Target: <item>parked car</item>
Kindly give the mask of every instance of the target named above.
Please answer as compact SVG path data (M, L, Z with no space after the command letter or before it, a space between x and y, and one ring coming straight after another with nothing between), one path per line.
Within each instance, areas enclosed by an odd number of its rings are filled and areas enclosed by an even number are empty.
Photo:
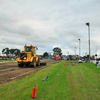
M78 63L82 63L82 60L78 60Z

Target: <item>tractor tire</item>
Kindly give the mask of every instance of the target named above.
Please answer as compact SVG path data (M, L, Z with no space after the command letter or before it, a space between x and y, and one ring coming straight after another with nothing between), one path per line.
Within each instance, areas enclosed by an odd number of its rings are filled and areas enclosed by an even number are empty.
M35 69L36 65L36 58L34 58L33 61L33 66Z
M19 67L23 67L25 65L21 63L22 64L18 64Z
M40 60L38 56L38 61L36 65L39 66L40 66Z

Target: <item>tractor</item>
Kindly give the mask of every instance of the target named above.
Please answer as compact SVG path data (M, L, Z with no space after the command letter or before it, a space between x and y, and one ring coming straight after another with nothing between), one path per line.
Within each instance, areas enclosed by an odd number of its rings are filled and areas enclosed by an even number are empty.
M16 59L18 63L19 68L20 67L23 67L26 66L24 67L31 66L33 67L40 66L40 60L38 56L37 57L36 52L38 48L36 46L28 45L30 46L25 45L24 48L24 52L23 50L20 54L20 57Z

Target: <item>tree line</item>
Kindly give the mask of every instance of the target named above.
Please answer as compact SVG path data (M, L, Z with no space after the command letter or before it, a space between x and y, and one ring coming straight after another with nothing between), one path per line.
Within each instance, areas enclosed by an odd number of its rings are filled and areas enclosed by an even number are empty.
M18 55L20 54L20 50L18 49L10 49L7 47L2 50L2 54L6 54L6 56L13 55L17 56ZM58 47L56 47L52 49L53 52L53 56L57 55L61 56L62 54L62 50ZM48 52L44 52L43 55L43 57L48 57L50 54Z
M10 49L7 47L2 50L2 54L6 54L6 56L13 55L14 55L16 56L20 54L20 50L18 49Z
M56 47L52 49L53 53L53 56L57 55L61 56L62 55L62 51L61 48L57 47ZM49 56L48 52L44 52L43 55L43 57L48 57Z

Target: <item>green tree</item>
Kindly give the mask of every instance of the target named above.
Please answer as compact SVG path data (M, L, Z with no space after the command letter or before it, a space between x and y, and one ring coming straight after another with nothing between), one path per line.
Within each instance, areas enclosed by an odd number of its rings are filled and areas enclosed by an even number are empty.
M1 53L6 54L7 57L9 53L9 48L7 47L1 51L3 52Z
M8 50L11 52L9 53L13 55L15 50L13 49Z
M43 57L48 57L48 53L46 52L44 52L43 55Z
M53 54L54 56L57 55L61 56L62 55L62 51L59 47L55 47L54 49L53 47L53 51L54 53Z
M9 50L10 54L15 54L15 56L19 55L20 54L20 50L18 49L11 49Z
M72 59L72 55L68 55L70 59L71 61Z
M20 50L18 49L10 49L7 47L1 51L3 52L1 53L6 54L7 57L8 55L9 54L13 54L11 55L15 54L15 56L19 55L20 54ZM16 52L15 53L15 51L16 51Z
M14 53L16 56L20 54L20 50L19 49L15 49Z

